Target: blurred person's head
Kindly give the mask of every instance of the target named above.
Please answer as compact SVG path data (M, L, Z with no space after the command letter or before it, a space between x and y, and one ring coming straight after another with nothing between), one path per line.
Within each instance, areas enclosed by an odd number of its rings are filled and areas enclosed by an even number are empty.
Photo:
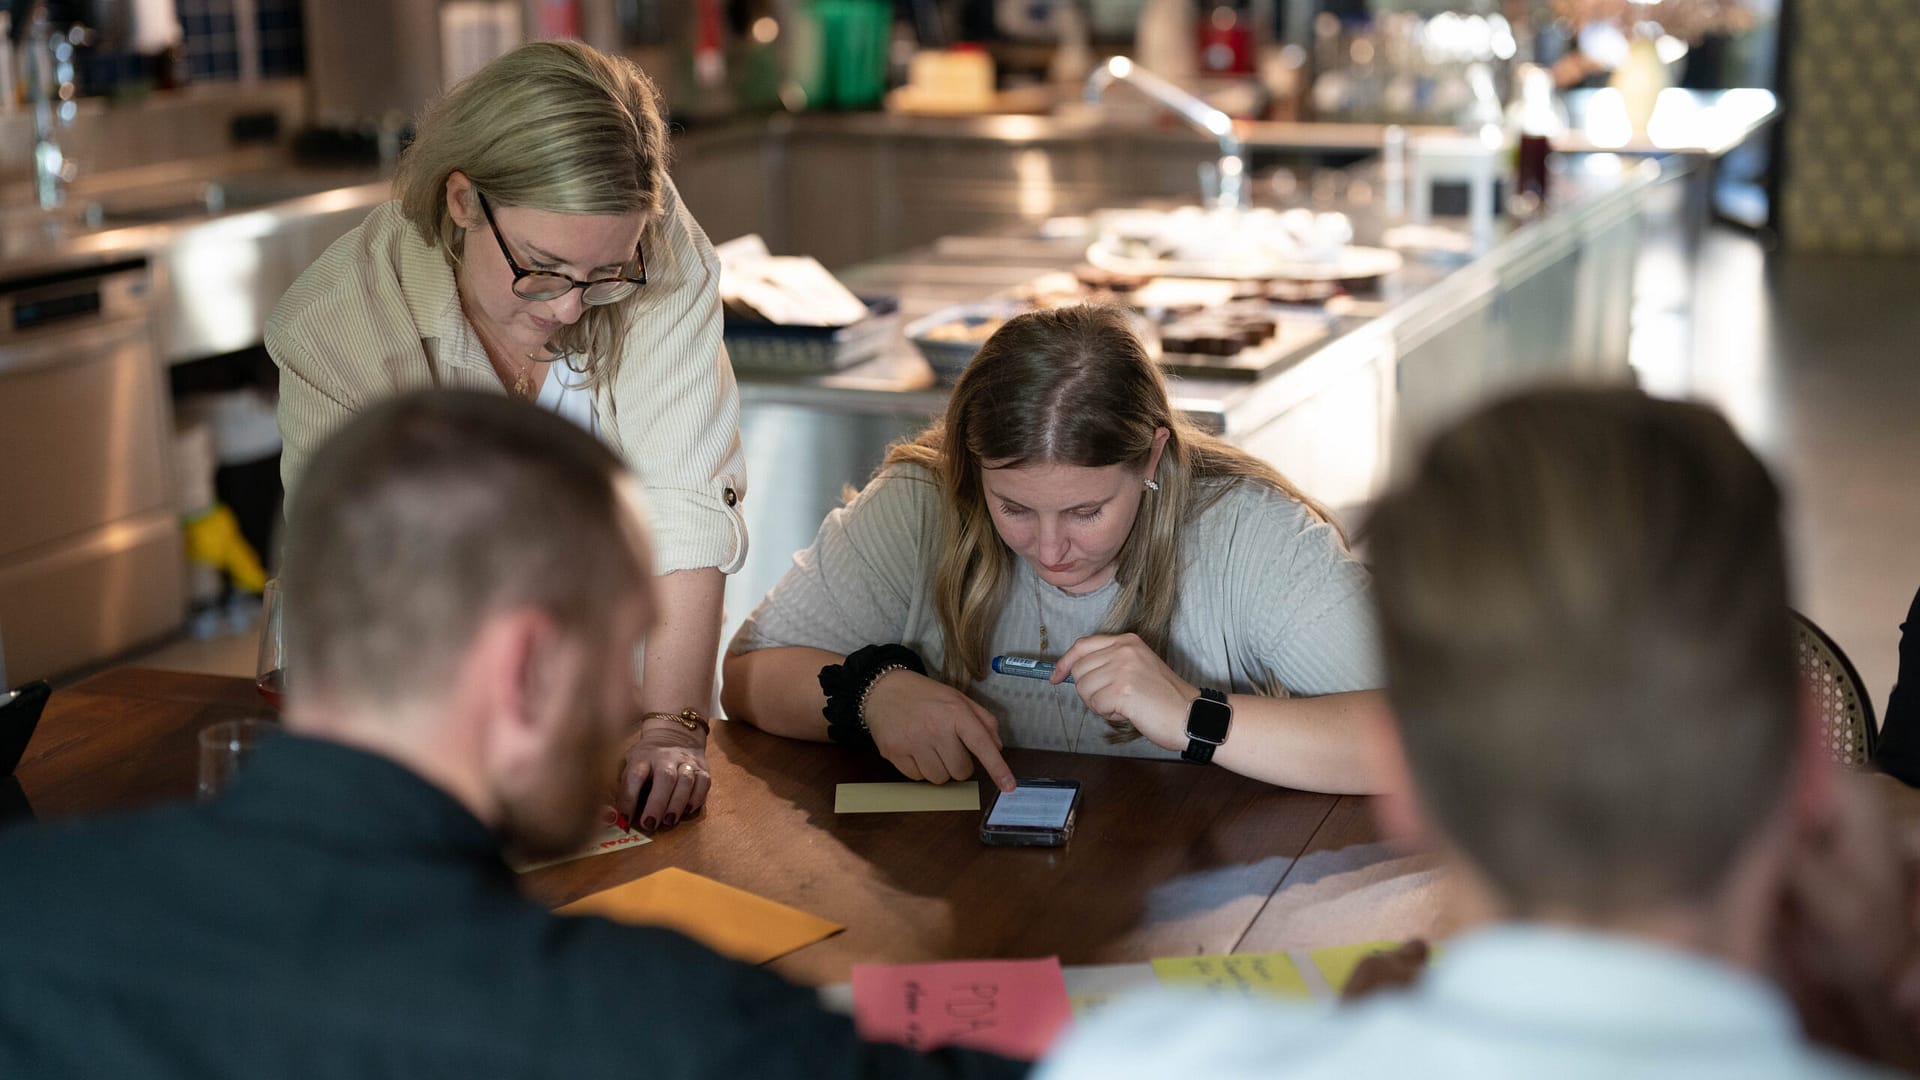
M433 390L390 399L358 415L320 447L290 510L284 578L290 727L391 755L446 789L514 845L536 852L566 850L588 835L631 714L635 655L654 616L646 532L635 482L614 455L590 435L546 412L496 395Z
M887 461L921 464L937 477L943 497L941 558L935 572L934 595L946 642L945 676L954 683L985 678L989 639L1011 584L1015 558L1028 562L1040 580L1071 593L1092 592L1117 576L1125 592L1112 608L1106 632L1137 632L1156 652L1164 655L1175 609L1184 528L1235 481L1252 481L1308 502L1269 465L1205 433L1172 407L1164 378L1119 307L1073 306L1012 317L987 340L957 382L943 417L913 441L894 447Z
M1697 405L1658 401L1634 391L1557 389L1528 393L1486 407L1438 435L1405 482L1383 499L1368 525L1388 687L1409 777L1396 808L1469 865L1500 907L1514 917L1627 923L1649 913L1710 907L1787 833L1806 755L1792 656L1780 495L1767 471L1718 414Z
M608 378L621 349L634 291L610 284L599 288L626 295L609 303L588 303L601 294L576 288L544 300L519 296L508 256L524 271L552 271L582 281L639 277L644 261L642 237L666 202L668 145L657 88L634 64L577 42L541 41L516 48L458 84L422 114L415 141L403 153L396 185L402 211L425 242L442 250L455 274L465 312L490 347L510 349L514 361L547 348L592 361L586 373L595 381Z

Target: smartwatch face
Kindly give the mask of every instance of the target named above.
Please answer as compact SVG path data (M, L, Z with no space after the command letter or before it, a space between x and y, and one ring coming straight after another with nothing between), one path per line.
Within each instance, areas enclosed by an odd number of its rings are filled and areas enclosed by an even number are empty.
M1231 718L1230 705L1207 698L1198 698L1191 704L1186 731L1188 738L1216 744L1223 743L1227 735Z

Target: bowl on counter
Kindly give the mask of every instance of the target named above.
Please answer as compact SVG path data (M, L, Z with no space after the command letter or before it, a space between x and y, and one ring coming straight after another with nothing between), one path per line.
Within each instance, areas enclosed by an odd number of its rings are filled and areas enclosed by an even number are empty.
M1024 300L1000 299L959 305L939 310L907 325L905 334L927 361L939 381L949 383L958 379L984 342L1008 320L1017 315L1034 309L1034 305Z

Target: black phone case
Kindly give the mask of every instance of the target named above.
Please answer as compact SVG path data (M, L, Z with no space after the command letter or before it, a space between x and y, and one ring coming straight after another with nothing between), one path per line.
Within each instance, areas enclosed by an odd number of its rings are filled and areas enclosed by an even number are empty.
M990 846L1064 847L1073 834L1075 813L1070 813L1063 827L1058 830L1028 829L1006 829L994 830L983 824L980 830L981 843Z

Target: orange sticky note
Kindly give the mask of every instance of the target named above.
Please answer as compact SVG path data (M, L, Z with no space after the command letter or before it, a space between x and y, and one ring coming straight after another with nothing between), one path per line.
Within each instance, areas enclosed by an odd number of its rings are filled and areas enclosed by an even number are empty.
M852 972L853 1010L857 1030L864 1040L897 1042L920 1051L955 1045L1025 1060L1038 1060L1072 1018L1072 1007L1057 956L1039 960L960 961L894 965L856 965Z
M841 931L843 926L679 868L669 868L583 898L556 910L557 915L598 916L622 923L661 926L678 931L723 954L752 964L763 963Z

